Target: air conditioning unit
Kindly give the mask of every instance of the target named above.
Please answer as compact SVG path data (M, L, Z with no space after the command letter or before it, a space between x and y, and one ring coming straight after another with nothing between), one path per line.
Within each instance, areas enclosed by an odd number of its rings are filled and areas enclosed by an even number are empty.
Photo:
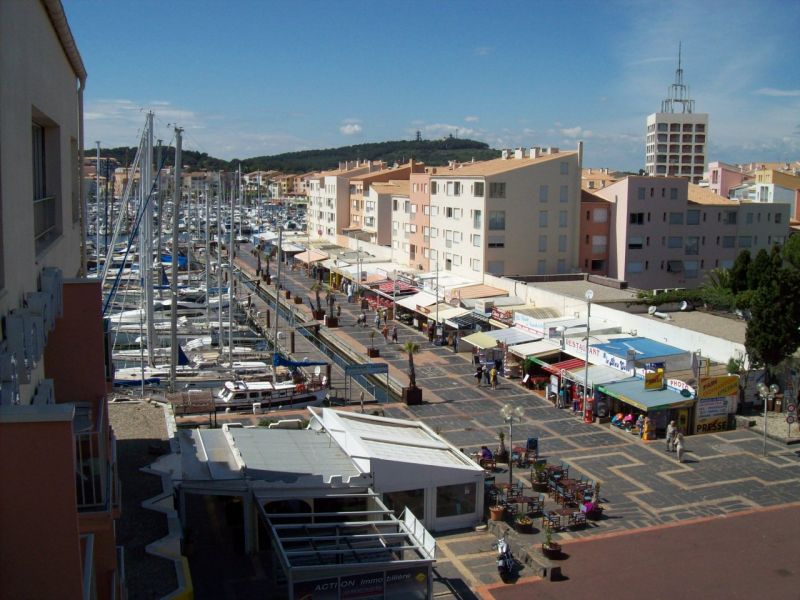
M36 389L32 402L35 405L49 405L55 403L54 392L54 384L52 379L42 379Z
M55 315L53 309L53 296L48 292L32 292L25 295L25 304L30 311L35 315L41 318L44 326L43 335L46 344L47 339L47 335L55 326Z
M63 317L63 276L60 269L53 267L47 267L42 270L41 277L40 290L51 294L53 298L52 305L55 318Z
M4 348L0 352L0 405L14 405L20 403L19 394L19 383L17 373L17 363L15 355L7 351L4 344Z
M476 300L475 308L476 312L487 313L491 312L494 307L494 301L490 300L482 300L478 299L480 300Z

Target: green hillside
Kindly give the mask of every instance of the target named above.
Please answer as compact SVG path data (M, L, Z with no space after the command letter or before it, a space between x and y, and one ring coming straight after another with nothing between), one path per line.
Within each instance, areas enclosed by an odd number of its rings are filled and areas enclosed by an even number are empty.
M361 144L336 148L301 151L227 161L210 156L206 153L186 150L182 152L184 166L191 170L234 170L241 161L243 171L248 172L256 170L275 170L291 173L298 173L335 168L339 162L350 160L380 160L390 163L403 163L412 158L431 166L445 165L452 160L462 161L491 159L499 157L499 151L491 149L487 144L473 140L449 137L438 140L390 141ZM123 166L132 162L136 152L135 147L120 147L101 150L101 155L114 157ZM166 165L173 165L174 149L165 147ZM87 151L87 156L94 156L94 150Z

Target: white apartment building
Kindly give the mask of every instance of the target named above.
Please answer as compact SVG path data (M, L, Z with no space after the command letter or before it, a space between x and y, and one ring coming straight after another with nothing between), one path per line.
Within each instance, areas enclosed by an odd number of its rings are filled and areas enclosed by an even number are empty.
M371 184L364 203L362 230L369 234L371 243L383 246L394 245L393 241L399 241L402 236L392 230L393 208L404 206L409 203L409 181L403 180L392 180L388 182L379 182Z
M440 269L473 278L484 273L495 275L525 275L575 272L578 268L578 236L580 203L582 143L575 152L561 152L556 148L504 151L501 158L478 163L460 165L431 175L430 226L422 233L429 238L429 248L425 249L431 266L438 261Z
M338 235L342 233L350 224L349 198L350 192L350 178L359 175L369 172L371 166L370 162L355 163L342 163L338 169L314 174L309 178L308 193L309 200L307 217L309 234L312 238L321 239L336 243Z
M679 51L678 65L675 82L670 86L668 98L662 101L661 112L650 114L647 119L645 170L649 176L678 176L688 178L691 183L699 183L703 178L706 156L708 129L708 114L694 112L694 100L689 99L688 86L683 83L683 73Z

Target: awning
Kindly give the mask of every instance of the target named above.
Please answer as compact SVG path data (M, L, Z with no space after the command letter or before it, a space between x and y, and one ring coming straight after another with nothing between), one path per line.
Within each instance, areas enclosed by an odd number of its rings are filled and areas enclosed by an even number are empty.
M448 307L442 311L441 307L438 313L438 318L440 322L444 322L449 319L454 319L471 312L469 309L457 307L453 307L449 305L444 305ZM436 320L437 315L435 311L431 310L428 317Z
M432 294L425 292L417 292L419 293L397 300L397 305L413 311L417 311L417 307L426 307L436 303L436 297Z
M488 318L475 312L470 312L454 318L447 319L446 324L449 326L458 329L466 329L474 327L477 323L484 324L488 323Z
M472 345L480 349L489 349L497 346L497 340L484 332L478 332L464 337L461 341Z
M495 330L486 333L499 342L510 346L523 343L530 342L541 339L541 336L535 335L516 327L510 327L510 328Z
M546 363L543 361L534 357L533 361L540 364L545 370L553 374L559 375L562 370L567 371L581 367L586 363L583 360L575 358L566 360L558 363L550 364Z
M649 411L662 410L673 408L681 408L695 404L695 398L687 398L680 393L670 389L644 390L644 380L637 377L633 377L614 383L605 384L598 386L597 390L602 392L636 408L645 412Z
M513 354L523 359L537 356L546 356L558 352L561 350L560 346L548 340L541 340L537 341L519 344L513 346L508 350Z
M326 253L316 250L310 250L310 260L309 257L309 251L304 251L294 256L294 258L304 263L311 263L321 261L327 259L329 255Z
M464 286L456 287L449 289L446 293L446 298L470 299L474 299L487 298L501 296L508 296L508 291L483 284L473 284Z
M417 291L418 290L411 285L402 281L384 281L378 285L377 289L382 292L389 295L395 293L399 295L403 294L406 295Z
M627 379L629 375L614 368L603 365L590 365L588 371L589 387L595 387L601 384L614 382ZM571 369L567 374L567 377L582 385L584 384L585 372L585 368Z

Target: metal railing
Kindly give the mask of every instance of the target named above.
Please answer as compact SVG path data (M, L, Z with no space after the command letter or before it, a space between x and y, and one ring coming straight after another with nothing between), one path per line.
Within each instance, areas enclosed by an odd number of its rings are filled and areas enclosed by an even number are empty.
M94 416L90 430L75 432L76 486L78 511L102 510L108 507L108 502L111 496L112 466L108 451L109 437L104 427L105 419L105 400L98 402L99 409Z
M34 210L34 237L37 249L48 241L56 226L56 210L55 197L50 196L33 200Z
M96 583L93 552L94 540L94 534L84 534L80 536L83 553L83 559L82 563L83 571L82 576L83 600L94 600L96 597Z

